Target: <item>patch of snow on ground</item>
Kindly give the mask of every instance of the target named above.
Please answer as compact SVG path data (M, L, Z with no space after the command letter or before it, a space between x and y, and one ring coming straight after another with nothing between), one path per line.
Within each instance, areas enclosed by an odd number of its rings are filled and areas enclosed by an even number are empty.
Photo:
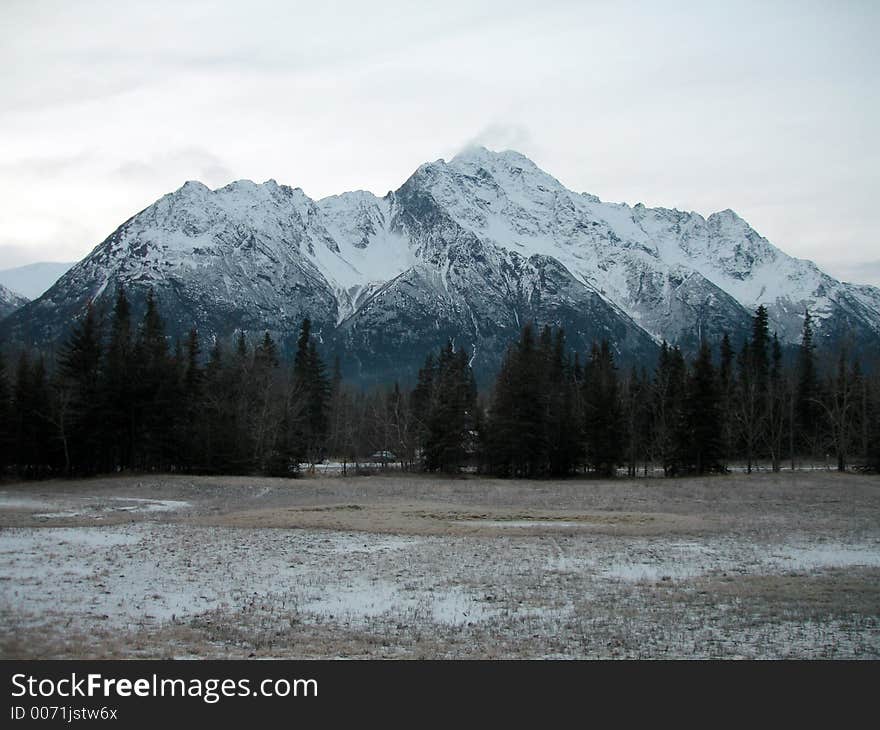
M131 507L121 507L117 509L131 511L135 510L145 512L157 512L172 511L189 507L190 503L185 501L173 500L160 500L136 498L129 498L117 497L115 501L125 501L139 503Z
M606 577L631 582L648 581L681 580L702 575L714 570L734 570L742 557L726 556L723 544L707 542L703 543L686 541L663 541L631 546L623 554L601 568L601 573Z
M588 523L583 522L565 521L549 519L505 520L498 520L476 519L474 520L464 520L460 523L468 524L472 524L489 527L512 528L548 527L561 528L570 528L589 527Z
M880 567L880 545L869 546L861 545L847 545L838 543L828 544L820 544L804 546L784 546L781 550L770 555L767 561L770 565L786 570L809 570L819 568L852 567L856 566L873 567Z
M415 581L402 568L393 579L380 578L372 568L378 560L398 565L409 549L424 540L396 536L318 531L238 530L231 528L181 528L175 525L144 523L97 528L10 528L0 531L0 610L13 610L38 622L62 607L65 614L88 620L99 619L110 625L128 626L179 619L219 609L240 610L260 601L279 602L317 620L344 620L352 624L389 613L451 624L477 620L491 611L482 609L469 590L439 585L442 576L421 576Z
M103 513L125 512L136 513L151 513L173 511L188 508L191 504L185 501L173 500L160 500L136 498L117 497L99 504L88 504L77 510L67 510L52 512L35 513L33 517L48 519L56 519L71 518L83 516L92 516L100 518ZM119 502L133 503L135 504L114 504ZM88 501L88 498L81 498Z
M12 497L4 493L0 493L0 509L43 509L50 508L54 505L48 501L25 498Z
M348 582L331 586L326 585L318 586L310 599L300 606L301 610L328 618L338 618L343 617L349 620L382 615L401 605L403 601L397 588L387 581L358 577Z

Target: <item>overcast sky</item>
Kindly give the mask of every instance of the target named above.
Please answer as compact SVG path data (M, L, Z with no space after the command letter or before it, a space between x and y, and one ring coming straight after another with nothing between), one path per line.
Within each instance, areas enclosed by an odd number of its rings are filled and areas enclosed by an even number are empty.
M575 191L594 193L604 200L674 207L707 214L730 207L787 253L814 260L831 273L848 280L880 284L880 247L876 231L880 163L879 2L597 2L556 0L313 2L251 0L244 2L0 1L0 269L36 261L80 259L127 218L191 178L215 188L235 179L277 179L316 198L358 188L381 194L398 187L421 162L450 157L470 142L519 150Z

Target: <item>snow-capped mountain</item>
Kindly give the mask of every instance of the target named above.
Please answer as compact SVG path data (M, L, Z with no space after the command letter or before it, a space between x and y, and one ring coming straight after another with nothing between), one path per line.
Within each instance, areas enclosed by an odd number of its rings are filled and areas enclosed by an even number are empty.
M504 348L526 320L565 325L572 347L584 352L595 338L609 337L623 362L652 354L661 338L692 347L701 337L743 336L759 303L769 307L772 325L785 343L799 339L805 307L816 317L818 338L835 339L845 336L866 346L880 346L880 289L837 282L810 262L787 257L730 209L710 215L601 202L596 196L572 192L521 154L472 148L448 162L441 160L420 166L399 189L380 198L362 190L313 201L298 188L242 180L215 190L190 181L128 220L39 299L5 320L0 337L40 344L61 338L90 298L107 308L117 287L123 284L136 304L154 287L173 334L181 334L194 325L205 335L227 336L239 329L255 334L268 330L289 348L303 316L310 316L328 354L341 354L349 374L370 381L412 376L426 354L450 337L471 353L475 370L488 375L496 368Z
M0 284L0 319L1 319L27 304L29 300L13 291Z

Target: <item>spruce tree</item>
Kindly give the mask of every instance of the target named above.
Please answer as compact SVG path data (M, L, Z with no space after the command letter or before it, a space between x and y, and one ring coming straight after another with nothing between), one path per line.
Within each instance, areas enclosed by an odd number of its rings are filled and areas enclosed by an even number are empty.
M496 381L487 427L488 450L487 457L493 472L499 475L532 478L546 473L548 461L548 395L545 383L546 372L541 354L535 342L533 324L523 326L519 341L508 348Z
M57 454L53 446L59 442L53 436L53 428L51 422L51 403L43 358L37 355L33 363L27 353L23 351L20 356L16 371L12 406L15 434L15 452L19 477L27 479L41 478L50 474L55 466L63 466L63 461L56 458Z
M520 340L515 352L513 376L515 415L519 430L517 456L518 471L521 476L530 477L540 476L545 473L549 448L548 437L548 391L546 385L545 357L534 341L534 325L530 323L523 328Z
M347 415L345 408L344 387L340 358L338 353L334 358L333 372L330 381L330 394L328 406L328 425L327 448L329 454L335 457L340 457L344 450L343 444L344 420Z
M812 318L808 310L805 310L801 341L798 349L796 367L795 417L798 436L795 446L810 456L815 456L818 450L820 413L818 376L815 360L815 349L813 338Z
M767 310L762 304L757 310L753 319L752 338L744 344L737 359L738 369L738 380L735 401L735 413L739 435L745 451L748 473L750 473L764 450L764 446L768 441L770 429L769 388L769 335Z
M868 396L869 402L867 417L867 432L866 467L873 472L880 472L880 372L875 365Z
M310 440L308 446L310 462L315 463L321 459L324 453L328 429L328 410L331 392L331 384L326 374L326 368L318 352L316 343L313 339L309 344L308 363L308 378L309 390L308 411Z
M769 329L769 317L765 305L760 305L757 309L753 320L751 346L751 356L759 390L762 394L766 394L769 383L770 357L769 349L771 343Z
M666 475L673 475L677 470L679 448L678 441L680 436L686 385L686 367L683 355L678 347L670 347L663 341L653 381L653 392L651 402L651 448L653 459L660 462Z
M598 475L613 476L623 454L622 422L620 408L618 379L613 357L608 341L603 339L599 347L594 346L585 371L583 393L587 462Z
M99 468L100 428L100 404L99 399L101 352L100 335L93 306L89 303L84 317L74 327L69 339L62 348L59 358L57 376L55 380L55 407L51 418L63 450L65 474L70 475L73 470L86 474L91 473Z
M454 351L451 340L440 353L438 360L437 377L431 409L427 421L427 429L424 451L425 468L432 471L456 472L465 463L472 448L471 441L476 403L476 389L466 352L462 350Z
M701 345L699 353L688 378L686 396L683 412L683 429L678 440L679 462L684 470L698 474L721 470L721 402L718 379L713 365L711 351L705 339Z
M297 469L300 458L292 452L295 443L291 436L289 405L283 396L279 368L280 364L277 347L270 333L266 331L261 341L254 349L252 368L247 382L251 408L248 420L253 447L253 461L259 470L270 475L281 476L287 475L290 469Z
M238 473L247 473L254 469L254 435L255 431L252 424L256 396L253 377L254 361L244 332L240 330L237 335L234 352L229 365L227 375L230 397L229 425L234 448L230 453L233 470Z
M434 384L437 377L437 371L435 358L433 352L429 352L426 357L423 366L419 369L416 386L411 395L411 404L417 448L422 459L424 459L424 451L428 436L429 421L433 407L434 399Z
M103 468L112 471L131 467L135 448L137 409L135 394L135 370L130 307L124 289L121 285L117 290L115 303L110 322L110 333L105 355L100 390L100 399L103 451Z
M775 332L771 344L771 358L767 400L767 413L766 442L771 458L773 472L780 472L783 453L784 436L786 432L789 403L788 385L783 372L782 353L782 347Z
M231 369L226 362L226 357L219 339L215 339L209 354L204 370L199 411L201 421L197 446L198 459L203 470L214 473L231 470L231 457L234 448L233 413L234 408L229 375Z
M136 385L134 395L136 403L138 431L135 442L140 454L138 462L143 469L165 469L171 467L171 458L175 400L177 387L172 359L169 354L163 319L159 313L154 291L150 288L146 300L146 309L134 350L134 366Z
M635 477L637 473L639 462L647 463L648 454L648 443L650 436L649 426L650 418L650 398L651 392L646 373L643 368L640 372L633 364L623 389L622 400L622 414L624 425L623 433L628 476Z
M204 372L200 364L201 346L198 331L193 327L188 334L185 349L185 356L182 365L182 401L178 410L179 422L178 436L179 450L182 456L182 461L188 469L204 469L204 423L203 396Z
M13 420L11 400L11 390L8 380L5 361L2 351L0 351L0 479L5 475L7 467L13 462L12 441L12 428Z
M330 383L326 375L326 368L318 352L316 343L311 338L311 321L306 317L302 323L293 364L291 405L288 409L287 418L291 427L296 450L301 453L301 457L314 464L321 458L325 448L328 425L328 416L327 411L330 398Z
M736 443L735 394L734 351L727 332L724 332L720 346L719 379L720 414L721 423L720 428L720 438L721 460L722 467L726 469L733 455Z
M582 438L581 419L577 408L579 401L575 393L577 387L572 364L567 357L565 334L564 329L560 327L552 334L553 340L552 348L545 351L545 382L548 395L547 429L548 433L548 471L551 476L561 477L569 474L576 468L580 458Z

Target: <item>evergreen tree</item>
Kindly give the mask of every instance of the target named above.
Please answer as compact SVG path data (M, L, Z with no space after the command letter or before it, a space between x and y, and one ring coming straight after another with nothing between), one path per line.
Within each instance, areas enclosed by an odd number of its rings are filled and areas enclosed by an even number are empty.
M699 353L688 378L686 396L682 417L683 430L678 439L679 463L684 470L698 474L703 474L722 469L721 456L721 400L718 380L712 361L711 351L707 342L703 340Z
M0 353L0 480L6 472L7 467L14 462L13 447L13 434L12 430L13 418L11 400L11 390L8 380L5 361L1 350Z
M204 449L205 427L203 391L205 373L200 364L201 346L198 331L194 328L188 333L185 349L185 357L181 357L182 382L181 386L182 396L178 412L178 424L177 441L182 463L189 469L204 470Z
M813 340L812 318L808 310L805 310L801 341L797 355L796 378L795 415L796 426L799 437L795 446L808 455L815 456L819 447L819 426L821 415L819 384L815 359L815 346Z
M548 412L544 362L535 342L533 324L523 326L519 341L507 351L497 378L487 426L488 458L492 471L498 475L530 478L542 475L546 471L548 460L547 416Z
M328 408L331 392L331 384L326 375L326 368L318 352L316 343L312 340L309 345L308 368L308 413L310 440L308 444L308 452L311 463L315 463L322 458L325 448L328 426Z
M70 475L74 469L80 473L91 473L98 468L101 427L99 401L101 353L100 336L93 306L89 303L84 318L75 325L70 337L60 353L57 376L55 382L55 406L51 419L63 449L65 474Z
M766 438L767 448L771 456L772 468L774 472L780 471L786 430L790 398L788 391L788 385L783 371L782 354L782 347L775 332L771 344L771 360L767 399L767 419Z
M136 426L135 370L130 308L124 289L120 286L117 291L115 303L111 318L109 340L106 349L100 387L101 431L104 455L102 460L104 469L114 470L130 468L135 450Z
M429 420L434 406L434 384L437 377L437 370L435 358L433 352L429 352L423 365L418 372L417 382L411 396L411 408L413 416L416 441L422 459L424 459L424 450L428 437Z
M137 428L136 443L139 453L137 461L143 469L169 469L171 462L175 400L177 386L173 360L169 355L164 323L159 312L154 292L150 288L146 301L146 309L134 350L134 369L136 384L133 395L135 399Z
M553 335L553 347L545 349L545 380L548 396L547 430L548 436L548 471L551 476L560 477L566 476L576 469L581 456L582 432L580 414L578 410L579 400L576 394L577 385L572 365L567 358L565 334L564 329L558 328Z
M719 380L720 414L720 443L722 468L726 469L733 455L736 444L735 393L736 382L734 371L734 351L727 332L724 332L720 347Z
M758 386L759 392L766 394L769 384L770 356L769 352L770 344L769 319L767 310L764 305L760 305L757 309L753 320L750 350L755 376Z
M232 424L233 408L228 376L229 371L220 339L215 339L203 372L201 396L198 412L200 416L196 445L196 460L201 469L207 472L214 473L231 470L231 455L233 451L234 435Z
M470 454L474 412L476 404L476 388L465 350L455 352L450 340L438 357L437 378L431 410L428 416L424 455L425 468L432 471L456 472L464 463Z
M624 425L625 453L628 476L633 477L637 475L638 468L640 461L647 467L650 433L649 429L650 421L650 401L651 391L647 375L643 368L640 372L634 364L623 387L622 401L623 405L622 414Z
M316 344L311 337L311 322L307 317L302 323L293 364L293 390L288 409L287 418L292 427L293 439L297 442L295 449L313 465L322 457L326 442L328 425L327 409L330 398L330 383L325 373L326 368L318 353Z
M867 432L866 467L873 472L880 472L880 369L875 365L869 391L869 405L867 413Z
M598 475L613 476L623 454L622 423L620 408L618 379L613 357L607 340L603 340L600 347L594 346L585 371L583 392L587 462Z
M762 452L762 446L767 443L770 428L769 389L769 339L767 309L762 304L757 310L753 323L751 340L744 344L738 356L738 379L734 414L736 418L740 438L744 448L749 474Z
M651 402L651 448L653 460L661 462L665 475L674 474L677 470L677 461L679 453L678 441L680 437L686 386L686 367L683 355L678 347L670 347L663 341L653 382L653 396Z
M16 370L12 407L15 432L15 452L19 477L27 479L41 478L51 473L53 465L58 463L53 448L50 399L43 357L38 356L32 364L27 352L22 352Z
M346 421L350 416L348 396L343 379L340 359L337 354L334 359L333 373L331 377L330 396L329 405L327 449L329 454L336 458L343 458L343 473L345 473L346 466L344 461L345 447Z
M300 454L294 450L300 444L291 437L292 427L289 402L283 397L284 389L279 368L280 364L277 347L270 333L266 331L261 341L254 350L252 367L247 383L249 387L251 408L249 421L253 447L253 462L259 470L270 475L283 476L298 468Z

